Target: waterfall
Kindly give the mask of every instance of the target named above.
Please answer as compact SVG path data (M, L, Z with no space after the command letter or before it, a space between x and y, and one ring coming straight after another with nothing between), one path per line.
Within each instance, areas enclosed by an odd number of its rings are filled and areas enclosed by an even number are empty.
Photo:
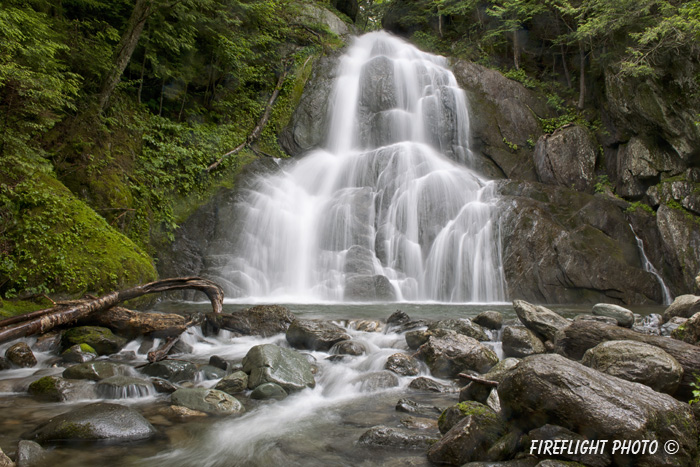
M635 237L640 254L644 270L654 275L659 283L663 293L663 305L670 305L673 300L670 290L665 283L663 279L648 258L645 252L643 242L637 235L632 226L630 224L630 229Z
M278 175L261 178L240 204L240 225L226 263L212 274L226 289L227 296L295 301L384 300L413 301L480 302L504 301L506 297L493 185L470 168L475 159L469 148L469 119L465 96L443 57L433 56L381 31L358 37L341 60L330 106L329 131L324 147L284 166Z

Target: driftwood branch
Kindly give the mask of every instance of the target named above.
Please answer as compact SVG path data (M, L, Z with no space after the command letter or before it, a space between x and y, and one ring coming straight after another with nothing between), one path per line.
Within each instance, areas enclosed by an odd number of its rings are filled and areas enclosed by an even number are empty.
M0 343L31 335L44 333L57 326L64 325L85 317L94 312L111 308L122 302L153 293L185 289L194 289L205 293L211 302L214 313L222 313L224 293L217 284L208 280L196 277L166 279L144 284L121 291L112 292L101 297L74 301L69 304L60 304L51 308L0 321Z
M169 337L160 347L153 351L148 352L147 357L149 363L154 363L166 359L168 354L172 348L179 340L179 336L177 337Z
M286 67L280 76L275 87L274 91L267 103L264 111L256 126L253 130L247 137L245 141L232 150L221 156L218 160L207 167L206 172L208 173L217 168L222 163L225 158L235 154L259 139L265 126L266 126L271 114L272 108L280 93L287 75L287 70Z
M496 381L488 380L467 374L461 372L458 376L461 378L465 379L482 384L487 386L496 387L500 384Z

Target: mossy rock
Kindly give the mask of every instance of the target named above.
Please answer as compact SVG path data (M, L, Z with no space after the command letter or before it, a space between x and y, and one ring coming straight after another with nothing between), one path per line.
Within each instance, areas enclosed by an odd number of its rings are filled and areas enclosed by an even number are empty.
M82 326L68 330L63 334L61 343L63 349L67 349L77 344L86 344L91 347L98 355L107 355L119 352L128 341L124 338L113 334L111 330L107 328L95 326Z
M32 395L43 400L58 402L65 400L64 393L68 386L66 380L57 376L45 376L29 384L28 392Z
M438 420L438 426L441 433L445 434L460 421L464 418L470 415L479 415L480 417L491 418L495 421L498 417L496 413L489 407L476 401L464 401L448 408L443 411Z
M89 345L85 343L77 344L72 346L62 353L61 356L65 362L74 363L80 363L87 362L93 360L97 357L97 352Z

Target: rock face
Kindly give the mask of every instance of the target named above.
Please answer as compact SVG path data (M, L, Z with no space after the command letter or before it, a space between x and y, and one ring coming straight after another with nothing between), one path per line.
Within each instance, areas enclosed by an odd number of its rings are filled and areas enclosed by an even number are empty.
M614 462L618 465L654 466L659 465L687 465L697 452L697 433L689 406L666 395L658 393L645 386L609 376L555 354L528 356L508 373L498 387L498 392L505 417L526 429L551 424L562 426L590 439L658 439L662 443L666 440L676 440L680 446L679 452L672 456L660 448L655 455L648 454L629 457L615 455Z
M172 404L186 407L190 409L215 415L230 415L243 413L245 410L241 403L235 398L219 390L203 388L181 388L172 393L171 398Z
M63 334L62 339L62 345L63 349L67 349L73 345L85 343L92 347L99 355L107 355L119 352L126 344L127 340L119 336L113 334L111 330L107 328L96 326L82 326L70 329Z
M5 353L5 358L14 365L23 368L28 368L33 367L37 364L37 360L29 346L23 342L18 342L7 349Z
M649 191L649 186L657 182L662 174L666 176L675 176L681 173L684 167L683 163L673 151L660 147L652 141L633 136L629 141L619 146L614 167L615 171L611 171L615 176L615 186L617 194L626 198L638 199Z
M572 187L578 191L587 192L592 192L595 179L595 168L597 144L588 130L580 125L570 125L557 129L552 135L543 135L538 139L533 156L537 173L541 182L551 185L558 185L566 187Z
M286 334L286 339L292 347L301 349L329 351L334 344L345 340L349 340L350 336L345 333L344 329L331 323L318 320L303 320L297 319L288 328Z
M648 386L657 391L673 395L678 387L683 374L683 368L673 357L658 347L640 342L632 341L608 341L586 351L581 362L582 364L607 374Z
M232 313L208 313L206 316L207 321L214 326L215 329L224 329L230 331L236 336L257 336L268 337L277 334L286 332L292 322L297 318L285 307L277 305L259 305L248 309Z
M544 340L553 340L557 331L566 327L571 323L569 320L542 306L533 305L522 300L513 300L513 307L519 319L525 327L529 329Z
M634 316L633 312L620 306L609 304L597 304L593 306L592 311L593 315L613 318L619 326L630 328L634 325Z
M657 212L657 222L665 253L682 274L682 290L691 291L696 295L700 295L700 289L696 283L695 279L700 269L700 229L698 219L688 215L684 210L671 208L661 204Z
M295 351L270 344L265 344L252 347L242 361L244 372L249 374L248 389L254 389L260 385L269 382L277 384L288 392L299 391L308 387L313 388L315 383L310 364L304 356Z
M670 335L674 338L696 346L700 346L700 311L691 317L683 324L674 330Z
M455 378L461 371L472 370L482 373L486 372L498 362L498 358L494 352L480 343L475 339L449 331L443 337L437 337L431 336L426 343L420 346L417 354L419 358L425 361L434 376L445 378Z
M90 441L108 440L113 441L133 441L147 439L155 435L155 429L145 418L133 409L121 405L106 403L94 403L54 417L33 430L27 437L40 443L75 440Z
M502 341L503 351L505 356L519 358L535 354L545 353L546 349L541 340L530 330L522 326L506 326L503 330Z

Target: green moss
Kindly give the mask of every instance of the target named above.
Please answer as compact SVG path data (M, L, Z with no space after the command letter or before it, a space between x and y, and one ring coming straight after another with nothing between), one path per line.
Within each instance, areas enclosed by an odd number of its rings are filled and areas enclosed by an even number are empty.
M56 429L57 434L63 439L67 440L76 439L90 439L95 438L95 430L91 423L80 424L69 422L62 422Z
M83 352L88 353L92 353L96 354L97 353L93 347L86 343L81 343L80 346L80 350Z
M40 395L49 393L57 390L56 384L57 382L55 376L45 376L31 383L28 389L31 394Z
M640 209L650 214L655 215L656 215L656 213L652 207L647 204L640 201L636 201L638 202L629 203L631 204L625 209L625 212L629 213L633 213Z
M41 296L34 300L0 300L0 317L10 317L25 314L53 306L53 303L47 299Z

